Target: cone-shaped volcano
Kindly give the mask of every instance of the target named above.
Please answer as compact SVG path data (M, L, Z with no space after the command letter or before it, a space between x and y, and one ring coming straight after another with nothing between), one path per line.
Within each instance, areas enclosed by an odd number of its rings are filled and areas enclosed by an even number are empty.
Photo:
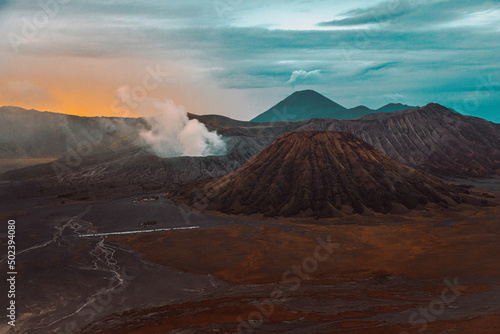
M267 216L307 216L332 217L368 211L385 213L394 212L401 212L431 203L446 207L451 204L467 201L466 190L440 181L432 176L416 171L401 164L355 136L345 133L308 131L290 133L282 136L236 171L219 179L193 185L182 190L177 194L192 204L203 203L202 208L234 214L248 214L261 213Z

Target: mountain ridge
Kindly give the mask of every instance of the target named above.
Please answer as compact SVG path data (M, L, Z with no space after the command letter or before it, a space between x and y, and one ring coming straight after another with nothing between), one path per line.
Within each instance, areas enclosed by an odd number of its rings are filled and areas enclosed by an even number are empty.
M212 130L216 130L227 141L227 155L218 157L193 157L161 158L154 156L148 148L136 140L143 123L140 119L127 120L138 123L123 130L113 128L114 123L101 119L107 127L97 128L103 136L103 140L92 144L92 150L81 157L82 162L75 166L67 165L72 152L66 149L78 150L74 140L88 142L85 132L97 137L89 119L69 118L69 129L78 128L78 132L48 131L44 128L46 113L37 113L41 118L31 120L20 118L16 122L14 134L0 145L0 163L4 163L11 158L39 158L48 157L56 159L56 164L68 167L58 178L51 163L22 168L26 163L0 174L0 181L9 181L14 189L9 192L7 183L3 183L1 190L10 194L28 192L39 188L52 194L70 193L75 189L86 192L89 184L98 184L102 191L125 193L133 189L148 191L162 184L169 189L179 187L193 181L225 175L237 169L283 134L296 131L330 131L351 133L406 166L443 178L487 178L500 176L500 124L475 117L461 115L437 104L430 104L420 108L389 113L372 114L352 120L318 119L290 122L257 123L237 121L217 116L200 117L199 120ZM0 121L0 135L9 133L11 125ZM24 124L32 124L33 128L29 132ZM5 151L15 155L6 156ZM59 182L60 177L66 181Z
M370 114L353 120L319 119L309 120L307 124L297 130L302 131L315 130L349 132L362 139L396 160L410 167L442 177L479 177L489 175L500 175L500 143L498 139L500 132L500 125L480 118L462 115L436 103L431 103L425 106L413 109L387 113Z
M399 103L389 103L373 111L378 112L392 112L396 111L412 109L417 108L417 106L410 106L405 104Z
M168 195L175 199L185 198L188 205L195 205L199 202L203 202L207 210L213 210L231 214L262 214L266 216L298 216L333 217L370 212L389 213L404 213L409 210L423 207L429 204L445 207L465 202L473 202L478 204L481 200L468 198L468 192L462 188L444 183L432 176L406 167L350 133L323 131L301 131L283 135L237 170L219 179L204 182L181 188L176 194ZM217 194L200 198L198 189L206 189L205 194Z
M332 118L341 120L357 118L368 114L380 112L390 112L415 108L411 106L399 103L390 103L378 109L372 109L362 105L349 109L335 102L323 95L313 90L304 90L295 92L278 103L266 111L253 118L250 122L256 122L260 123L264 122L283 121L296 121L317 118Z

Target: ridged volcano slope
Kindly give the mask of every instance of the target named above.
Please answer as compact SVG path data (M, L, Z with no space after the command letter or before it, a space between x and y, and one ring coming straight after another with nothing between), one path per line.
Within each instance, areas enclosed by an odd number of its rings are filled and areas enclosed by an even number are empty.
M364 141L349 133L307 131L290 133L282 136L236 171L216 180L192 185L178 192L176 197L186 199L193 205L204 203L203 208L233 214L250 214L259 213L269 216L307 216L332 217L368 211L401 213L430 203L445 207L462 202L475 201L474 197L467 195L468 191L457 186L446 184L431 176L414 170L403 165L385 155ZM205 197L200 199L200 189L204 189Z

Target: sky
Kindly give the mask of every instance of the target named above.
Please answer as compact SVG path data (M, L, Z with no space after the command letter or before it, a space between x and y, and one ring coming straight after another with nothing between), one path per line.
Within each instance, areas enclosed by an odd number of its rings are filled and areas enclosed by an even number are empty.
M500 1L456 0L324 0L265 0L185 0L181 1L163 0L136 1L126 0L0 0L0 104L87 116L138 116L137 105L148 98L169 99L194 114L222 114L236 119L250 120L297 90L314 89L347 108L363 105L373 108L396 102L421 106L431 102L439 103L467 115L478 116L500 124Z

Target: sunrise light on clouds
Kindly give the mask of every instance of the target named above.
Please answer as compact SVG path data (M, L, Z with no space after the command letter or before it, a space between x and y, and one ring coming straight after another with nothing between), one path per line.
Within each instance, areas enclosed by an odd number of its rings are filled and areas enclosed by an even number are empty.
M272 2L150 1L146 2L94 1L48 1L7 1L0 8L1 54L0 105L10 105L82 115L116 115L113 105L117 89L122 86L141 86L149 68L158 68L169 74L156 89L146 91L149 97L172 99L196 114L217 113L240 119L248 120L297 89L314 89L347 106L366 105L374 108L390 102L402 102L414 105L424 105L431 101L439 102L464 113L495 120L500 103L498 95L499 79L498 45L499 5L497 1L356 1L278 1ZM318 71L318 75L291 83L294 73ZM482 90L480 106L471 106L466 103L477 94ZM386 96L399 96L398 101L392 101ZM133 109L129 115L137 116Z

